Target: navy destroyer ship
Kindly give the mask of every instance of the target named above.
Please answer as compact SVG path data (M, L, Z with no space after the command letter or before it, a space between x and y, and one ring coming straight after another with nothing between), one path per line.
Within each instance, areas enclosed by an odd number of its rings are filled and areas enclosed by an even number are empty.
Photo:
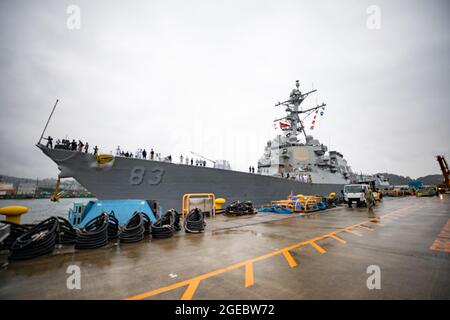
M36 145L57 164L61 178L72 177L99 199L142 199L158 201L163 209L175 208L180 211L183 195L189 193L214 193L216 197L226 198L227 204L237 200L250 200L256 205L262 205L278 199L284 199L290 194L320 195L325 196L332 192L340 193L344 185L351 182L353 174L342 154L336 151L328 151L327 147L306 133L305 119L324 110L326 105L324 103L311 108L303 109L302 104L306 98L317 90L301 93L298 80L296 86L291 92L288 100L275 105L285 110L286 116L280 119L276 119L274 123L282 123L282 133L267 143L263 156L259 160L256 174L224 169L118 156L103 157L81 152L47 147L40 142Z

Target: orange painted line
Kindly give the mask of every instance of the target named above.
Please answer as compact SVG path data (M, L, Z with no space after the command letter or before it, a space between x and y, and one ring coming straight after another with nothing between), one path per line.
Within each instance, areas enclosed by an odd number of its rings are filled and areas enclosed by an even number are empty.
M361 237L363 236L359 233L355 231L346 229L345 232L347 232L353 234L357 236Z
M190 283L190 279L185 281L179 282L172 285L171 285L157 289L144 293L140 294L127 298L127 300L139 300L147 298L164 293L187 285Z
M366 226L364 225L359 225L359 227L363 228L369 231L374 231L374 229Z
M450 223L450 219L449 219L442 229L433 243L430 247L429 249L432 250L446 252L450 252L450 242L446 239L449 239L449 233L445 230L449 227ZM442 246L441 244L442 241Z
M383 226L385 225L377 221L370 221L368 222L378 226Z
M180 300L191 300L197 289L199 285L200 281L201 280L194 280L196 281L191 281Z
M226 272L240 267L244 264L237 264L229 267L218 269L214 271L183 281L164 287L133 296L126 299L127 300L139 300L147 298L179 288L188 285L192 282L203 280Z
M368 220L361 222L335 231L335 232L326 234L292 245L288 247L273 251L263 255L253 258L222 268L170 285L129 297L127 300L138 300L152 297L181 287L188 286L188 287L182 297L188 297L190 293L194 294L201 280L204 280L241 267L246 267L248 264L267 259L267 258L298 248L309 244L322 254L327 251L315 243L315 242L332 236L342 232L348 232L356 235L361 236L358 232L353 231L352 229L358 227L363 227L367 228L371 231L375 230L362 225L368 222ZM383 219L383 218L392 213L392 212L379 217ZM251 269L253 272L253 265L251 265Z
M337 235L331 235L330 237L334 239L343 244L345 244L348 242L346 241L345 240L341 238L336 236Z
M308 243L320 253L322 254L326 253L326 250L317 244L313 241L311 241Z
M245 265L245 288L247 288L254 285L254 276L253 263L249 262L248 261Z
M288 250L284 250L283 253L284 256L288 263L291 268L293 268L297 266L297 262L296 261Z

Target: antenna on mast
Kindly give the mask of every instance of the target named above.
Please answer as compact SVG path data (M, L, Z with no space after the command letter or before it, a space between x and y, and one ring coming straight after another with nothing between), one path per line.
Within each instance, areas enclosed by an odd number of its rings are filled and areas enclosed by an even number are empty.
M295 87L290 94L290 99L283 102L279 102L274 106L278 106L282 105L286 107L285 112L286 110L287 115L284 119L289 123L281 130L283 130L290 143L297 143L298 141L297 137L300 131L305 135L305 140L307 136L303 122L300 118L300 114L308 114L321 108L324 109L325 103L318 105L315 107L304 110L300 107L302 102L311 94L317 91L315 88L310 91L303 94L299 89L300 85L299 80L296 80ZM278 119L273 122L281 120L282 119ZM314 87L314 84L311 85Z
M45 126L40 138L38 142L38 144L40 144L42 140L48 125L52 116L59 101L58 99L57 99L52 110L50 115Z

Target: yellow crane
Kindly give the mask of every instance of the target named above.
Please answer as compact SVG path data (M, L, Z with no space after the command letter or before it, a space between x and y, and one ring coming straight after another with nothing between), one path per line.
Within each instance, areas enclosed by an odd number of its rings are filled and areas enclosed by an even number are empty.
M60 177L58 174L58 178L56 182L55 189L50 199L53 202L58 202L60 198L64 195L64 192L60 190Z

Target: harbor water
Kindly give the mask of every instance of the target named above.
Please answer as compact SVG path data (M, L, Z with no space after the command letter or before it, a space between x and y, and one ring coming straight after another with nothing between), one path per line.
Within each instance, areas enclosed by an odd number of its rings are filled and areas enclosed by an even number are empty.
M21 223L25 224L34 223L45 219L51 216L61 216L67 218L69 208L72 208L74 202L79 202L86 203L93 200L97 200L94 198L64 198L57 202L52 202L48 199L35 199L13 200L0 200L0 207L18 205L27 207L29 210L27 214L22 215ZM4 220L5 216L0 216L0 220Z

